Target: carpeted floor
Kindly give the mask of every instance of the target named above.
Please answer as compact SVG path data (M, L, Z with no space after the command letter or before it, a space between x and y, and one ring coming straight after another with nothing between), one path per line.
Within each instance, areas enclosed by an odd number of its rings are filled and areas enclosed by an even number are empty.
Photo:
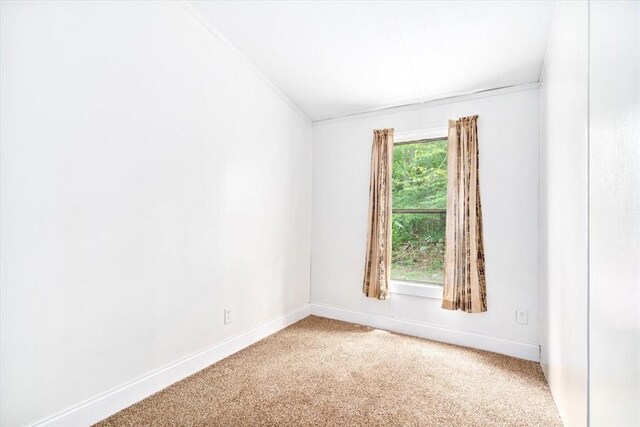
M311 316L187 378L101 422L99 426L387 426L557 426L561 422L539 364L502 355L424 340L337 321Z

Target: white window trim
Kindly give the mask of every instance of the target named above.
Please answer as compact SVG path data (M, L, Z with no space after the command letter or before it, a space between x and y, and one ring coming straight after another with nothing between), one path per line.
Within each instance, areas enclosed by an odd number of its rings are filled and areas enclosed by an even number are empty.
M389 289L391 293L398 294L442 300L443 294L443 287L441 286L425 283L418 283L395 280L391 280L390 283Z
M419 283L395 280L390 280L390 293L406 295L442 300L443 290L442 286L425 283ZM418 130L399 132L394 134L394 143L413 141L438 138L448 138L448 126Z
M433 128L418 130L410 131L398 132L394 134L394 143L423 140L425 139L444 138L448 138L448 129L447 125L442 127Z

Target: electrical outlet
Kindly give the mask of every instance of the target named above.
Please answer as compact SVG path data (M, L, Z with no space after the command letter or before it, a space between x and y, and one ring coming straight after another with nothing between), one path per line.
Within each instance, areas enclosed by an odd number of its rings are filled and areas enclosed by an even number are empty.
M516 309L516 316L515 320L517 324L527 325L528 323L528 310L524 309L518 309L520 308Z
M225 325L231 323L231 322L233 318L234 309L232 307L228 307L224 309L224 323Z

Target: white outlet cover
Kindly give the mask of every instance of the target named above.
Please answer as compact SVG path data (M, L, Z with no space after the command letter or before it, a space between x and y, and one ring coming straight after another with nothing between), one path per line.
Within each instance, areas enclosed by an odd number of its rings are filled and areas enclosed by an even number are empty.
M516 323L525 325L528 324L528 310L524 309L516 309Z
M233 313L234 311L232 307L228 307L224 309L224 324L230 324L233 318Z

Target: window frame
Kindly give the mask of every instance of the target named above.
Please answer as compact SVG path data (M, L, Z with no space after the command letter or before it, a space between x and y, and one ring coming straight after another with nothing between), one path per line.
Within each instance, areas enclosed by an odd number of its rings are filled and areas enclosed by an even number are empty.
M440 285L426 282L395 280L391 279L389 292L397 294L427 298L442 300L443 287ZM419 141L427 141L425 143L448 140L448 127L441 127L395 133L394 138L394 146L415 143ZM402 213L441 213L442 209L392 209L392 215L397 211L402 211Z

